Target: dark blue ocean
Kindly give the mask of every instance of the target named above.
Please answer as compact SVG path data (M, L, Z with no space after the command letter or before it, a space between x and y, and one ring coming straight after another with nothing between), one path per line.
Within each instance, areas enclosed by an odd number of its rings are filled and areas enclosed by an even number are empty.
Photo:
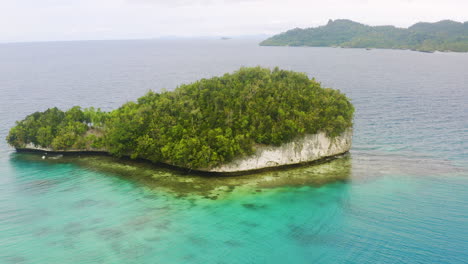
M0 44L0 263L264 263L468 263L468 53L426 53L398 50L379 50L295 47L260 47L256 39L183 39L175 40L96 41ZM356 108L353 144L346 173L347 181L332 181L326 184L300 184L269 187L239 186L215 200L199 194L182 195L159 188L157 182L150 187L128 178L94 170L73 162L49 162L18 155L4 140L10 127L30 113L56 106L66 110L75 105L112 110L126 102L134 100L148 91L172 90L181 84L234 71L240 67L257 65L305 72L326 86L341 90L351 99ZM320 169L298 168L286 173L308 177L321 177ZM162 169L169 176L176 176Z

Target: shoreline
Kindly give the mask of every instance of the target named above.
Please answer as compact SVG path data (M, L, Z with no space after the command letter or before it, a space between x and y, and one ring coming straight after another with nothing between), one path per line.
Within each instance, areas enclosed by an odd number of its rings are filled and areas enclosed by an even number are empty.
M16 152L43 153L42 159L46 159L47 155L65 155L70 157L77 156L105 156L123 160L134 160L164 167L181 172L212 176L234 176L254 174L267 171L274 171L282 169L317 164L321 164L345 155L351 150L353 130L348 129L340 135L335 137L329 137L325 133L321 132L314 134L307 134L294 140L279 146L263 145L256 146L254 154L238 157L228 162L209 168L197 168L195 169L158 161L154 161L143 158L132 159L128 154L121 157L116 157L103 148L99 149L88 148L84 149L55 150L51 148L37 146L31 143L26 144L25 146L16 148Z
M179 197L196 195L215 200L227 197L234 191L243 193L260 192L265 189L299 187L316 187L335 182L347 182L351 175L351 153L318 162L313 165L301 164L294 166L283 167L246 174L242 174L230 177L224 174L203 173L178 169L167 165L154 163L142 160L135 160L128 158L118 158L107 155L75 155L68 153L56 158L44 159L36 152L25 152L14 153L14 159L25 162L34 162L50 164L72 164L89 171L94 171L112 177L117 177L156 191L164 191Z
M202 175L221 176L233 176L254 174L266 171L273 171L286 168L297 167L324 163L347 154L351 148L353 131L352 128L349 128L339 135L334 137L330 137L323 132L319 132L315 134L306 134L291 141L278 146L266 145L259 145L255 147L255 151L250 155L237 157L229 161L210 168L201 167L195 169L176 165L161 161L154 161L143 158L132 159L129 154L118 157L114 156L107 150L103 148L98 149L92 148L60 150L56 150L49 147L43 147L30 143L26 144L22 147L16 147L16 152L43 153L43 159L50 155L82 156L80 155L93 156L98 155L112 157L117 159L130 160L135 160L168 168L173 170Z
M18 153L40 154L41 153L45 155L61 155L69 157L80 157L81 155L90 157L93 156L109 157L117 159L117 161L128 161L141 162L147 165L152 165L169 169L174 171L194 174L199 176L214 177L223 177L240 176L257 174L267 172L282 171L290 169L310 166L323 164L334 160L349 156L349 150L332 156L323 157L319 159L299 163L279 165L274 167L267 167L263 168L232 172L216 171L211 171L192 169L182 167L160 162L154 162L143 158L131 159L128 155L120 158L111 155L109 152L101 150L50 150L38 148L15 148Z
M323 48L354 49L365 50L369 51L374 50L385 50L404 51L408 51L424 53L442 53L447 54L449 53L468 54L468 51L464 51L444 50L421 50L406 48L392 48L370 47L353 47L331 46L320 46L298 45L261 45L259 44L260 47L275 47L306 48Z

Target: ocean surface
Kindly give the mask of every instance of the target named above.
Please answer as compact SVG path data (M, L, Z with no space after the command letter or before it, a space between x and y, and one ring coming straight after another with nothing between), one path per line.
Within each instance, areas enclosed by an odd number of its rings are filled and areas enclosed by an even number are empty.
M260 47L257 40L182 39L177 40L98 41L0 44L0 263L234 263L468 263L468 53L423 53L410 51L296 47ZM4 141L10 127L30 113L56 106L66 110L75 105L111 110L152 90L171 90L181 84L234 71L240 67L257 65L305 72L326 86L341 90L349 96L356 107L353 146L340 179L323 184L304 184L245 187L231 187L219 198L208 197L202 193L180 193L120 175L90 168L71 161L53 162L17 154ZM321 177L320 169L299 168L279 173L297 177ZM170 177L184 177L161 168L161 172ZM343 161L326 165L342 167ZM281 177L272 172L264 177Z

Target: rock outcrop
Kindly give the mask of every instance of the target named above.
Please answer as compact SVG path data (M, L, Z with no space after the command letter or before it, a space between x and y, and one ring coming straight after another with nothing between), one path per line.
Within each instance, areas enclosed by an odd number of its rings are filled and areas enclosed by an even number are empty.
M348 128L345 132L338 136L334 137L328 137L325 133L321 132L316 134L308 134L301 138L279 146L258 145L254 154L250 156L237 158L230 162L213 168L199 169L195 169L195 171L214 173L240 173L278 167L306 163L312 162L346 153L350 150L352 142L352 128ZM101 149L82 149L56 150L36 146L30 143L23 148L18 148L19 151L41 151L53 153L101 153L105 154L108 151Z
M283 166L305 163L339 155L349 151L352 143L352 129L350 128L340 135L333 138L328 137L325 133L321 132L316 134L310 134L291 142L278 146L258 146L254 154L250 156L236 159L228 163L209 169L202 169L202 171L224 173L234 173L250 171Z

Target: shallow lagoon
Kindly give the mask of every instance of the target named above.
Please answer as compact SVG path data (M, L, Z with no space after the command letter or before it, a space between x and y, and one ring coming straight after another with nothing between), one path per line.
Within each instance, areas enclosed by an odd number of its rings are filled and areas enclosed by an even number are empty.
M5 263L200 263L282 263L289 261L304 263L314 260L323 263L350 262L363 263L388 262L392 263L405 262L410 258L416 263L428 261L462 263L466 257L466 215L463 209L467 198L465 170L441 163L428 162L426 170L420 170L421 160L401 160L388 157L349 157L321 165L241 177L223 183L217 178L217 184L210 183L210 190L199 190L202 182L209 179L188 175L178 175L186 182L197 182L191 188L179 183L158 185L159 179L177 176L169 171L155 169L156 179L150 186L143 180L130 179L111 173L97 172L95 167L87 163L87 167L66 162L51 162L35 161L13 154L8 163L10 170L7 174L15 177L2 177L2 256ZM335 170L344 178L327 184L321 180L308 180L299 185L305 173L319 178ZM267 177L292 179L293 186L283 186L274 180L272 185L264 184ZM351 158L354 165L343 170L342 164L350 164ZM236 180L245 184L234 188Z
M257 47L253 41L180 40L176 41L129 41L15 44L2 45L0 53L0 137L4 138L10 126L27 114L56 105L65 108L75 104L111 109L128 100L133 100L149 89L172 88L177 84L234 70L242 65L276 66L309 73L328 86L340 89L351 97L357 109L354 144L350 155L326 164L231 178L206 178L155 167L137 166L126 161L116 163L105 158L85 157L78 159L41 160L39 156L16 154L2 141L0 147L0 263L327 263L464 263L468 257L467 225L468 217L467 120L466 101L468 89L466 76L467 54L440 53L428 54L404 51L310 48Z

